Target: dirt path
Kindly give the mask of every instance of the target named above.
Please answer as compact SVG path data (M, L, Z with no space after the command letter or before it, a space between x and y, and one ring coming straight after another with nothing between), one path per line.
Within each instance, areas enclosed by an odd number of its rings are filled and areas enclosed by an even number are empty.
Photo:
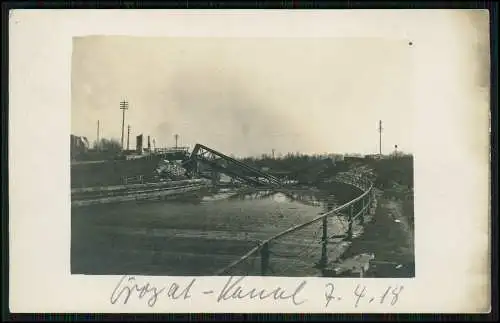
M395 199L389 198L379 193L376 211L371 220L365 224L364 233L358 238L354 239L349 248L347 249L342 258L347 259L363 253L372 253L376 256L371 265L370 271L366 276L377 277L414 277L414 255L413 228L409 219L414 214L404 214L403 210L409 210L408 205L404 208L404 203L411 203L411 201L404 201L400 199Z

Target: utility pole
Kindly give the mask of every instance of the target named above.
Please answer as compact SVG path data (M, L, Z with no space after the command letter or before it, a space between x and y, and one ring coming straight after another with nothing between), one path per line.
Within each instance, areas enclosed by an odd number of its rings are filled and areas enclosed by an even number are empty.
M131 128L129 124L128 126L127 139L127 152L129 149L129 142L130 132Z
M272 149L272 159L275 159L275 149Z
M99 140L100 132L100 122L101 121L97 120L97 134L96 145L96 149L99 150L100 142L99 143L100 138Z
M178 141L179 135L177 134L174 135L175 141L175 148L178 148Z
M125 114L125 110L128 110L128 102L124 100L125 101L120 102L120 108L122 111L122 126L121 143L121 147L123 151L124 137L124 128Z
M381 159L382 155L382 130L383 132L382 124L382 120L379 121L379 126L378 130L379 134L379 156Z

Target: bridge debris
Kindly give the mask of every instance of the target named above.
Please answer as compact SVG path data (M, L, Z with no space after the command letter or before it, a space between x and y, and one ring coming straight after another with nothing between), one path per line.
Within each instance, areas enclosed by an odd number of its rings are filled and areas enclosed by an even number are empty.
M244 163L208 147L200 144L196 144L188 160L187 160L182 163L182 167L185 167L192 176L197 177L195 176L209 177L218 181L218 176L222 173L239 181L244 182L252 186L280 187L282 184L280 180L276 177L256 168L250 166ZM208 174L202 170L209 170Z

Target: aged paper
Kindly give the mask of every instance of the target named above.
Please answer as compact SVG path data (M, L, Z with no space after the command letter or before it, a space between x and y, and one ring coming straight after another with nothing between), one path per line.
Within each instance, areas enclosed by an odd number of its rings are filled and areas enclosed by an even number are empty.
M490 308L489 100L489 16L487 11L460 10L253 11L71 10L17 10L10 13L9 75L10 305L11 312L245 312L347 313L430 312L455 313L488 312ZM377 166L386 161L397 163L410 155L412 163L397 181L384 181ZM161 160L143 173L127 173L119 164L141 163L158 155ZM326 197L319 193L331 180L359 190L358 196L341 189ZM209 187L210 195L196 194L197 203L170 201L170 196L185 196ZM89 158L118 147L115 155L106 162L111 168L91 168L107 157ZM241 199L224 204L234 187L248 190ZM315 156L307 167L292 166L304 155ZM391 218L387 225L403 229L383 231L380 218ZM342 250L349 258L337 261L334 250ZM378 177L369 172L358 173L372 164ZM332 213L327 223L319 217ZM391 234L406 231L404 238ZM342 279L338 271L349 272ZM148 201L152 197L168 201Z

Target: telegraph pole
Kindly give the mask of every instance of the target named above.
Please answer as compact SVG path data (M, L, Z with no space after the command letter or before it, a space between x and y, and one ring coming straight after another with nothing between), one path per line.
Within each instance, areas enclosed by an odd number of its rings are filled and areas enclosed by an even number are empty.
M125 110L128 110L128 102L124 100L125 101L120 102L120 108L122 111L122 126L121 143L121 147L123 151L124 137L124 128L125 114Z
M379 157L382 157L382 130L383 132L382 124L382 120L379 121L379 126L378 130L379 134Z
M129 142L130 132L131 128L129 124L128 126L127 139L127 152L129 149Z
M178 148L178 141L179 135L177 134L174 135L175 141L175 148Z

